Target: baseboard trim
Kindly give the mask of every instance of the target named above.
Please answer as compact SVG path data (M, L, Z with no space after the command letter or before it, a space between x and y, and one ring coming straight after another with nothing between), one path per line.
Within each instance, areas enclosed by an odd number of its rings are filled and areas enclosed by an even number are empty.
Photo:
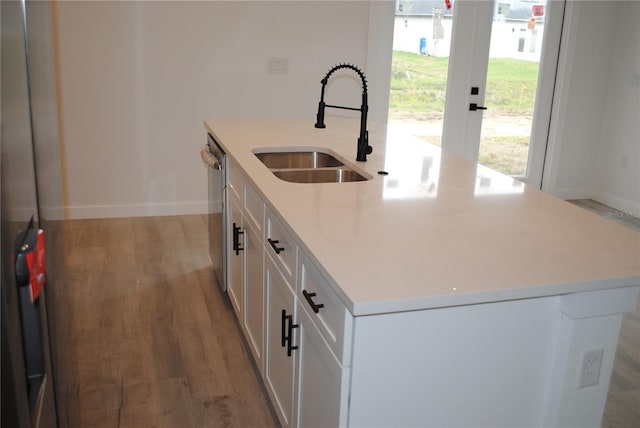
M557 189L553 191L547 191L551 194L565 200L582 199L591 199L591 192L587 190L580 188L563 188L561 189Z
M625 199L620 198L610 194L596 191L592 196L591 199L616 209L629 215L640 219L640 205L634 203Z
M65 218L70 219L118 218L121 217L136 217L159 216L206 214L208 211L208 201L194 201L196 202L172 203L161 203L129 205L105 205L83 206L69 206L65 208Z

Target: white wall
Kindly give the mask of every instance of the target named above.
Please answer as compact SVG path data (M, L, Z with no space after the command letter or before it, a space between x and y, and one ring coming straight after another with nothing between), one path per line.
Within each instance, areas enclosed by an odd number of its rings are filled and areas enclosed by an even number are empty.
M612 48L612 58L606 93L602 128L594 160L593 198L607 204L640 217L640 24L640 2L624 2L618 9L615 38Z
M307 117L312 129L320 92L320 80L332 65L345 61L361 66L369 78L370 119L385 120L389 79L380 63L385 63L384 56L369 46L387 32L390 45L392 26L369 32L370 16L395 2L341 1L306 1L110 2L86 2L56 2L53 15L56 46L61 133L67 172L67 217L75 218L200 213L206 212L206 172L199 158L199 150L205 139L203 120L218 117ZM359 106L361 89L349 75L331 81L326 98L332 102ZM265 66L269 57L287 58L289 62L288 75L268 74Z
M640 140L639 88L634 83L633 73L640 73L640 42L638 22L638 3L622 1L568 1L568 21L560 61L560 77L554 102L554 115L543 184L542 188L566 199L593 198L640 216L640 167L638 147ZM626 168L622 168L622 157L627 155Z
M29 78L33 127L34 151L37 168L39 211L40 221L64 219L63 168L58 137L57 106L57 95L53 77L54 73L54 61L51 34L51 22L50 17L51 5L47 2L27 2L26 7L26 16L28 29L29 67Z
M59 102L60 129L66 176L65 201L69 218L198 213L206 211L206 173L197 154L204 139L203 120L216 117L307 117L313 125L322 76L332 64L347 60L364 68L369 80L370 119L385 122L387 112L394 1L299 1L119 2L55 2L53 10ZM638 134L638 92L633 75L639 71L638 2L568 1L569 27L565 37L543 188L564 198L594 198L636 215L640 214ZM359 105L359 86L349 77L332 80L327 97L332 102ZM266 74L267 57L287 57L290 71L285 75Z

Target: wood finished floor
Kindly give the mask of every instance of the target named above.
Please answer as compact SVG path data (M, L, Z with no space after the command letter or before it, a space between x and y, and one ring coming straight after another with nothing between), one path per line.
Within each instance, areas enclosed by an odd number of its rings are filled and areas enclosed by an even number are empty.
M60 416L62 427L76 428L127 427L167 427L192 428L215 427L275 427L277 423L244 343L227 298L212 286L212 273L209 266L206 231L206 216L191 216L65 221L63 227L66 252L67 283L58 301L65 301L69 308L57 311L56 330L63 343L57 343L59 371L58 382L58 408L67 410ZM603 422L603 428L640 427L640 309L624 316Z
M180 216L98 220L66 221L64 227L66 254L68 311L57 311L68 319L58 320L57 331L68 337L68 348L62 351L64 361L59 382L67 382L59 390L59 408L67 410L61 417L63 427L75 428L126 427L272 427L276 424L227 299L213 284L207 247L206 216Z

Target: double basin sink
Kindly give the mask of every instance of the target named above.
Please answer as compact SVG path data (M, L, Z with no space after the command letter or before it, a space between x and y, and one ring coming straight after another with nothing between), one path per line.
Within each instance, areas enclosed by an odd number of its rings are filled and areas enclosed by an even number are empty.
M289 149L281 151L254 151L255 156L277 177L285 181L297 183L336 183L364 181L370 179L356 171L332 154L325 150L312 148L298 148L294 151Z

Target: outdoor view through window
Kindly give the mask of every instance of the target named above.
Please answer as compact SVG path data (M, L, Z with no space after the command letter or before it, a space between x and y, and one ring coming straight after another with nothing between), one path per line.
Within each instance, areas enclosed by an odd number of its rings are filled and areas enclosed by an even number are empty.
M545 0L527 1L495 0L486 86L482 129L480 137L479 163L509 175L523 176L526 172L544 25ZM455 2L444 1L399 0L396 5L390 92L389 122L402 125L414 135L436 145L441 145L447 78ZM452 8L447 11L447 4L452 4Z

